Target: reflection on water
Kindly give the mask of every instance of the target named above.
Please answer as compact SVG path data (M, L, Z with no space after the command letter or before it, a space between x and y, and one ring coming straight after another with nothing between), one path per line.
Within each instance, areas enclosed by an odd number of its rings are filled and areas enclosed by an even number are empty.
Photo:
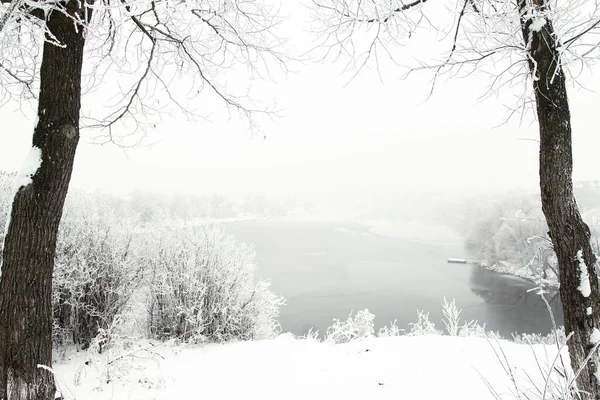
M474 266L471 272L471 291L484 300L492 317L488 319L488 328L500 331L504 336L514 332L534 332L546 334L551 331L552 326L547 307L540 295L538 295L534 284L519 278L496 273ZM557 324L562 325L563 319L561 306L557 290L553 290L545 295L549 302Z
M334 318L346 319L349 313L367 308L376 315L376 329L396 320L399 327L407 329L417 318L417 310L426 310L438 328L443 328L441 305L444 297L455 300L458 307L463 309L461 316L465 321L475 320L486 324L486 328L508 336L513 332L548 333L552 324L542 299L533 292L528 292L534 285L521 279L495 273L473 265L448 264L446 259L461 256L464 250L460 240L451 243L382 236L371 231L368 226L356 222L290 221L275 219L227 225L227 230L240 240L255 245L259 276L272 280L272 290L287 298L287 305L282 308L279 320L283 329L302 336L312 327L323 333ZM557 302L554 298L553 304L556 320L562 322Z

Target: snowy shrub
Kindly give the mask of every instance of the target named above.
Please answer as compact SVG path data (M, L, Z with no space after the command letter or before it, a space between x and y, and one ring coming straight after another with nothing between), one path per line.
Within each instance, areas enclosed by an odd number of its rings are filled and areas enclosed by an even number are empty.
M502 220L502 224L494 236L493 239L495 247L496 261L505 261L520 267L529 266L535 258L539 257L538 251L542 250L545 257L540 266L546 270L544 263L549 256L553 253L551 244L548 240L544 240L548 232L548 228L541 213L532 213L526 216L521 213L517 213L514 218L506 218ZM535 273L532 269L531 274Z
M121 218L116 218L107 207L97 204L91 197L81 194L75 194L69 198L61 224L58 238L53 281L53 294L54 338L56 343L63 344L72 343L87 348L98 332L111 326L115 317L124 310L130 298L141 284L143 275L141 267L131 255L132 231Z
M347 343L353 340L366 338L374 336L375 331L374 326L374 320L375 316L366 309L358 312L353 316L351 312L346 322L335 319L333 325L327 328L324 341L338 344L341 343Z
M460 327L459 323L460 321L460 315L462 311L457 308L455 302L454 298L449 304L444 296L443 303L443 313L444 319L443 321L445 325L447 333L451 336L458 336Z
M75 191L69 194L59 230L55 260L52 300L53 308L53 339L56 344L76 344L86 348L97 333L98 329L105 328L111 324L113 318L121 311L141 280L141 274L129 254L132 237L131 228L126 227L125 218L115 216L108 206L107 200L97 195L91 196ZM0 261L6 221L12 198L14 174L8 174L0 171Z
M480 325L475 319L469 322L462 325L459 331L459 336L464 337L468 337L489 338L491 337L501 339L504 337L497 331L488 331L485 324Z
M538 196L516 194L501 198L487 199L481 202L473 201L465 212L465 226L469 227L465 237L475 257L479 258L489 265L500 267L495 269L529 278L537 274L537 269L541 269L545 278L554 279L558 272L552 247L547 237L548 228L541 207Z
M486 332L485 325L479 325L477 321L473 320L461 324L460 317L462 310L457 307L454 299L449 303L444 296L442 307L443 315L443 322L444 322L447 334L451 336L472 337L488 337L492 332Z
M407 335L411 336L428 335L441 335L443 332L435 328L435 323L429 320L429 313L424 313L424 311L417 311L418 317L418 321L415 323L410 323L411 328Z
M302 339L309 340L320 341L319 334L318 330L315 330L311 327L305 335L301 337Z
M106 329L102 328L98 330L98 334L91 342L86 354L84 362L80 364L74 378L75 385L88 384L93 383L96 390L103 390L104 386L118 381L122 384L136 384L148 389L159 388L164 385L164 378L155 367L163 357L154 351L155 346L152 342L123 334L122 327L126 322L120 317L113 319L113 324ZM157 361L153 364L140 363L140 359Z
M221 229L214 227L193 228L173 227L168 230L162 230L147 241L141 250L147 269L151 272L148 327L152 337L163 339L177 338L187 342L263 339L273 337L280 331L276 319L284 300L270 291L268 282L255 279L254 250L224 234Z
M284 300L270 291L268 283L255 277L254 251L249 247L235 241L217 228L184 228L164 210L157 207L150 222L141 224L142 213L136 213L129 202L96 193L91 195L73 190L68 196L58 234L52 293L53 319L53 338L55 344L75 344L85 349L98 342L110 327L111 334L135 336L136 331L156 338L195 341L211 340L216 341L271 338L279 332L277 317ZM0 247L3 241L4 227L12 193L13 175L0 172ZM102 351L102 346L92 346L92 350Z
M405 331L405 330L398 327L397 324L397 320L394 320L393 322L388 325L390 326L385 326L379 330L377 337L392 337L401 336Z
M538 333L529 334L525 333L521 334L513 334L512 338L515 343L522 344L527 344L532 345L536 344L553 345L557 344L562 345L566 343L566 337L565 333L564 326L560 326L560 327L546 335L536 334Z

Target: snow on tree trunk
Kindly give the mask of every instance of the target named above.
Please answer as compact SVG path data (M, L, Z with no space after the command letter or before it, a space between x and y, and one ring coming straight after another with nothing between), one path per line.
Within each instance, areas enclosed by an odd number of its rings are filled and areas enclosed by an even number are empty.
M545 1L518 0L522 31L528 54L529 67L533 80L540 134L540 180L542 207L557 257L560 271L560 294L563 307L566 333L574 333L568 344L571 364L575 370L582 365L597 340L597 329L600 325L600 310L597 275L595 270L596 260L590 242L590 230L583 221L573 194L572 173L573 169L570 113L564 72L559 62L560 56L552 22L544 16L548 6ZM600 392L595 374L598 367L598 359L595 355L577 378L577 385L584 398L600 399ZM543 17L545 23L539 22Z
M0 279L0 400L54 400L55 388L52 373L38 366L52 366L52 308L51 301L52 279L57 233L70 180L79 134L79 120L81 85L81 75L84 41L83 29L75 24L73 19L61 12L54 11L47 18L47 28L54 39L65 46L59 46L46 41L43 50L43 58L40 74L41 82L38 109L38 121L33 136L33 149L24 168L24 174L17 183L15 196L13 200L3 253L2 275Z

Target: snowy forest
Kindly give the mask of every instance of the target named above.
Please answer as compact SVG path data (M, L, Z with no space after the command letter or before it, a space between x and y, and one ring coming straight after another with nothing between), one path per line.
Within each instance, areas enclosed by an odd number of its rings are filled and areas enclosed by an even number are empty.
M597 158L597 122L600 3L596 0L455 0L444 4L420 0L4 0L0 1L0 207L0 357L0 400L260 398L600 399L600 305L598 257L600 253L600 181Z
M553 285L558 285L558 266L552 243L547 236L548 228L542 209L538 193L521 193L503 196L490 196L486 198L469 199L459 208L453 207L452 210L461 216L460 224L453 224L465 239L465 244L471 254L490 268L531 279L536 279L540 273ZM595 254L600 254L600 224L599 215L600 193L597 182L577 182L574 187L575 196L583 216L591 231L591 244Z

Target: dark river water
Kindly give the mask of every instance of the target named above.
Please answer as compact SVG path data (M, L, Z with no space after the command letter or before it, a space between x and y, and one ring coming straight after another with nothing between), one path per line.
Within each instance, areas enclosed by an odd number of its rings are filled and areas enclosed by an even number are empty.
M438 328L443 329L441 305L444 297L455 300L465 320L476 320L490 330L498 331L508 338L513 332L548 333L552 327L548 312L541 298L532 291L533 284L519 278L495 273L474 265L446 263L448 258L465 256L460 239L440 240L419 240L382 236L369 231L369 226L354 222L316 222L282 218L269 220L227 224L225 229L238 239L255 246L259 275L272 281L271 289L287 298L287 305L282 308L279 320L283 331L303 335L312 327L322 333L331 325L334 318L345 320L350 312L366 309L375 314L376 329L396 320L399 327L409 329L409 323L417 321L417 310L425 310ZM552 301L559 324L562 320L558 307L558 299Z

